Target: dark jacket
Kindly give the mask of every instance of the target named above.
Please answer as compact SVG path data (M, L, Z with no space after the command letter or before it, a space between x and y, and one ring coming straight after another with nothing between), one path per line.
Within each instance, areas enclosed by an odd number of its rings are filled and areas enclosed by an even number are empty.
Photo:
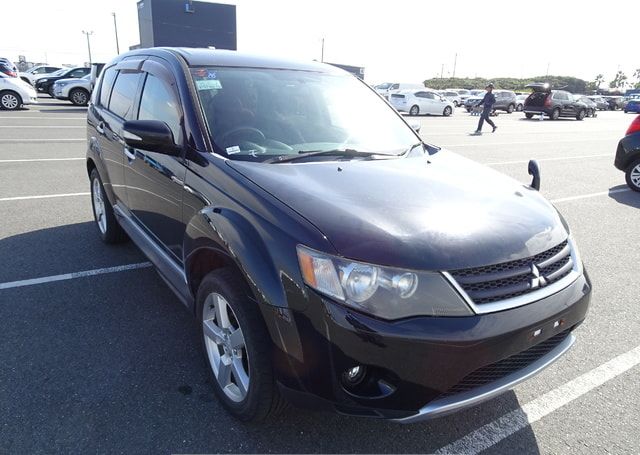
M482 100L477 104L477 106L484 105L484 110L489 110L492 108L496 101L496 99L495 95L491 92L487 92L484 96Z

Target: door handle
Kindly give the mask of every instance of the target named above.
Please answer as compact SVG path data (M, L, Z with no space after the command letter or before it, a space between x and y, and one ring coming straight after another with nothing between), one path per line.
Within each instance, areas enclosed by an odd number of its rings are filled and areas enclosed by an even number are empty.
M104 135L104 123L105 122L101 121L97 124L96 129L96 130L99 134Z
M130 161L132 161L136 159L136 156L134 151L129 148L130 147L125 146L124 149L124 153Z

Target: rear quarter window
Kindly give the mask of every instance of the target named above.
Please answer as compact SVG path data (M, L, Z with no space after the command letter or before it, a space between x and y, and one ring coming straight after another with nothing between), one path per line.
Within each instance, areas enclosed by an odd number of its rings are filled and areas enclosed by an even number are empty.
M134 99L137 89L141 74L138 72L121 72L117 76L111 95L108 109L116 115L126 119L132 108Z
M104 72L100 86L99 95L99 104L104 107L108 109L109 100L114 83L118 72L114 68L116 67L111 67Z

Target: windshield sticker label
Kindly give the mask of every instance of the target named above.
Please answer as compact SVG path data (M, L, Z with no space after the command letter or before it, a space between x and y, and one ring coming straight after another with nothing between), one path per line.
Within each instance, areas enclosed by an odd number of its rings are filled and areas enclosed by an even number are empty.
M232 147L227 147L226 150L227 154L231 155L236 154L241 152L241 150L239 146L230 146Z
M209 79L216 79L217 77L216 72L211 70L209 72L208 70L207 77Z
M219 80L215 79L204 79L202 80L196 80L196 86L198 90L218 90L222 88L222 86Z

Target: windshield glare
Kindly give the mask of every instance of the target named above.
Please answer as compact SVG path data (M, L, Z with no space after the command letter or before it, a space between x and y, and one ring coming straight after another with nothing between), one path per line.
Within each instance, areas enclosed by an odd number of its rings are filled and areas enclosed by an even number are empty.
M419 140L414 133L389 106L360 81L349 75L332 75L306 71L236 68L218 68L208 67L191 70L204 115L214 142L220 152L232 159L262 161L279 156L296 155L301 152L351 149L378 154L393 155L402 154Z

